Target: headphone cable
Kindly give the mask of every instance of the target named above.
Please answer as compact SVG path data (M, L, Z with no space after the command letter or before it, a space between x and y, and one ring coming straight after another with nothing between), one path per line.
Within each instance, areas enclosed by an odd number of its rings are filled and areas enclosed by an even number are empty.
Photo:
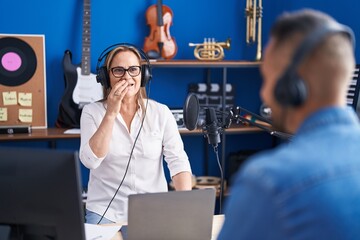
M143 118L141 122L140 128L137 134L133 145L131 151L127 164L124 175L118 187L109 203L106 208L106 210L105 210L97 224L101 224L100 223L104 217L109 208L111 204L115 198L119 190L122 185L125 178L127 174L131 160L135 146L141 131L143 127L144 122L146 115L148 104L150 93L150 82L152 81L149 81L148 86L148 94Z

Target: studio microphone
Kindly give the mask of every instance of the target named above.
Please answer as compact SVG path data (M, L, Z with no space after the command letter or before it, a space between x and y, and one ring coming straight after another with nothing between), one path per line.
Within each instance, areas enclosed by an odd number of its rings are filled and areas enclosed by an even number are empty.
M213 147L217 147L221 140L220 139L220 132L222 129L218 124L216 113L214 108L206 108L205 111L206 112L205 125L203 128L205 133L208 140L208 143L212 145Z
M217 118L216 113L214 108L205 108L205 123L201 124L204 133L208 140L208 143L215 147L217 147L220 142L220 134L222 129L219 125ZM197 127L198 123L200 109L199 104L198 97L192 93L187 96L183 109L184 122L185 126L189 131L193 130Z

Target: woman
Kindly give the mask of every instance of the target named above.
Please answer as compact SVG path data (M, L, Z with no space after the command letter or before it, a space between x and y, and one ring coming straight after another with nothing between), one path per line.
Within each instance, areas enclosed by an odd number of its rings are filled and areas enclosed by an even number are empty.
M90 169L90 176L88 186L88 196L86 206L86 222L95 224L100 223L119 222L127 220L127 213L128 195L138 193L167 191L168 189L163 167L163 155L167 164L176 190L191 190L192 186L191 179L191 168L174 118L168 107L153 100L147 99L143 77L144 73L141 69L145 67L149 69L149 64L141 66L142 58L145 54L131 45L119 45L107 53L103 69L106 69L105 80L105 97L103 101L85 105L82 112L81 121L81 135L80 158L83 164Z

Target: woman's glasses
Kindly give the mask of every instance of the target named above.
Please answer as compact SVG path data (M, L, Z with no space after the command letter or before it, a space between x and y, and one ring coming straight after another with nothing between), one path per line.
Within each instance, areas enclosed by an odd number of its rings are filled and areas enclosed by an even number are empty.
M130 67L126 69L122 67L114 67L110 69L110 70L114 76L114 77L119 78L123 77L127 71L128 73L131 77L135 77L139 75L141 71L141 67L139 66L130 66Z

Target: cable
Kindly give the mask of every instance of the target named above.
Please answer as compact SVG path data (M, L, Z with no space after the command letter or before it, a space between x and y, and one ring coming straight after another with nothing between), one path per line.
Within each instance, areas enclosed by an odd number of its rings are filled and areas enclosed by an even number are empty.
M125 178L127 174L131 160L135 146L141 131L143 127L144 122L146 115L148 104L150 93L150 87L151 81L149 81L147 90L148 94L143 118L141 122L140 128L137 134L133 145L131 151L128 161L125 171L124 175L118 187L108 205L97 224L101 224L100 223L104 217L109 208L111 204L115 198L119 190L122 185Z
M219 167L221 179L220 177L220 185L219 202L219 214L222 214L222 201L224 186L224 178L222 166L221 166L218 152L218 148L217 146L213 146L214 152L216 156L218 165Z

